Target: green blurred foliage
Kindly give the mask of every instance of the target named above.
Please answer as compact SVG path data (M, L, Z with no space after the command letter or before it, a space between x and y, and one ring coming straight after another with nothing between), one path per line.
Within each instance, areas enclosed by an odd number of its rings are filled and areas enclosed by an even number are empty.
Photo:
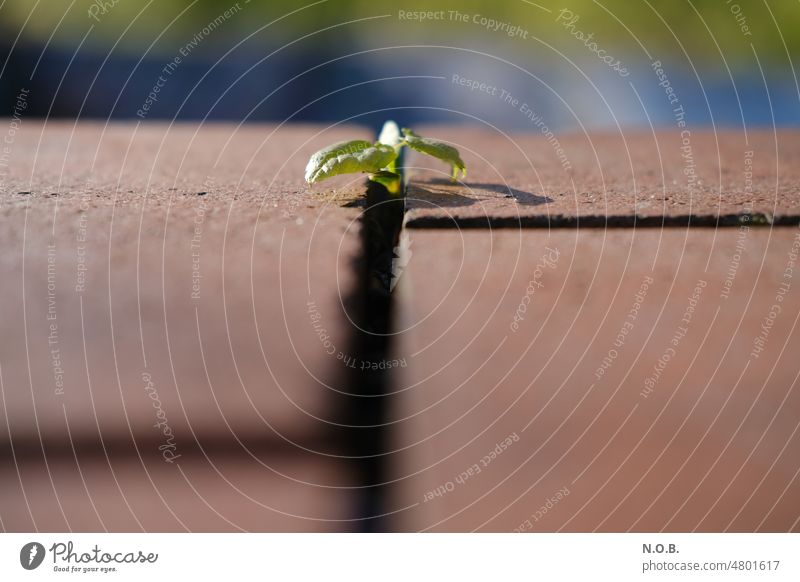
M684 53L701 66L755 67L754 51L763 65L787 67L790 59L800 55L800 3L795 0L542 0L433 0L320 0L309 2L301 0L239 0L240 14L224 24L202 48L207 52L222 44L227 47L275 19L281 20L257 35L257 41L270 48L334 24L385 14L389 17L341 27L338 31L314 35L302 41L302 48L317 50L328 47L333 37L344 45L357 46L370 42L388 45L413 43L497 46L527 54L538 47L537 58L557 58L556 54L544 45L528 44L471 24L449 20L421 23L398 20L398 11L440 10L482 15L525 28L530 34L558 50L576 55L575 41L556 21L557 12L565 7L581 17L575 28L594 34L603 47L629 59L647 59L642 44L653 58L682 57ZM105 52L116 44L115 50L139 54L151 46L154 53L172 52L236 2L225 0L107 0L6 0L0 11L0 34L13 39L21 31L21 38L44 44L53 35L53 43L75 47L93 26L85 45ZM750 34L744 34L739 26L746 23ZM89 11L94 10L97 19L90 18Z

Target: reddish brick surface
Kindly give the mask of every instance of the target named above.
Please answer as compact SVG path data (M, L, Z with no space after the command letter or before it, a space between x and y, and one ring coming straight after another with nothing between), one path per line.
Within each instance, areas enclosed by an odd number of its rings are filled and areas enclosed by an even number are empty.
M76 472L80 465L101 508L100 516L112 529L138 527L112 484L115 474L140 508L153 504L142 524L147 529L181 529L166 507L174 502L191 529L331 529L335 524L313 518L349 518L348 491L315 486L346 485L344 470L316 451L337 452L326 440L337 410L332 404L343 364L325 350L308 312L307 301L314 301L333 346L346 353L350 333L341 303L353 287L352 262L358 250L357 210L345 209L327 192L309 193L302 179L306 159L321 144L363 134L359 129L286 128L176 125L79 125L26 122L14 145L10 176L2 183L0 290L4 339L0 353L3 413L0 417L4 484L0 491L3 528L22 531L33 526L20 496L23 488L31 505L52 507L55 495L43 478L42 447L58 468L56 491L66 504L88 501ZM95 521L56 511L37 512L35 526L40 529L97 528ZM305 518L296 520L264 510L221 481L224 476L258 490L257 498ZM221 478L199 449L210 446L232 451L238 460L225 463ZM213 485L212 504L231 523L213 515L188 484ZM249 457L245 451L262 456L277 446L282 476ZM158 448L172 442L181 459L173 465L164 462ZM101 443L112 450L114 473L106 468ZM22 468L20 485L11 473L16 461ZM78 443L79 457L73 460L70 443ZM173 442L162 432L165 425L175 434ZM155 485L146 478L151 466ZM166 489L166 503L156 495ZM299 488L298 478L312 484Z
M397 354L409 362L396 389L400 403L394 411L396 502L396 527L404 530L661 531L800 531L800 392L798 373L800 298L798 262L791 266L789 253L800 249L799 228L775 229L670 229L580 230L410 231L412 254L399 286L400 318ZM649 285L634 318L628 318L643 282ZM751 355L764 324L769 329L762 352ZM696 301L689 300L698 284L705 285ZM511 435L510 445L492 452ZM690 323L680 321L691 307ZM669 360L657 373L659 359ZM658 377L648 392L646 381Z
M409 226L448 226L447 222L483 219L538 219L543 227L579 217L587 220L594 217L635 217L643 218L709 217L755 211L779 220L800 215L800 133L793 131L710 132L693 130L688 137L688 146L678 131L604 133L557 135L560 157L553 144L540 134L503 135L495 132L447 127L424 128L424 134L451 141L460 149L469 169L465 183L450 184L442 163L416 154L410 158L414 182L408 193L411 211L407 219Z
M29 453L15 465L3 457L0 485L4 528L13 531L176 531L349 531L355 528L352 518L353 494L343 476L341 467L332 459L312 459L296 454L250 454L243 450L186 455L189 445L180 450L184 455L176 465L169 465L148 450L141 450L141 457L120 455L118 450L109 451L108 460L103 454L48 455L46 464L42 455Z
M779 293L797 228L755 229L519 230L459 231L456 227L513 223L574 226L575 218L717 216L763 213L768 221L791 222L800 214L797 133L691 134L697 185L689 196L679 134L559 136L569 170L542 136L507 137L454 128L431 128L421 132L457 142L470 167L466 188L417 167L409 192L408 226L446 227L437 231L410 229L411 254L395 296L399 324L395 354L406 366L392 371L390 485L394 530L796 530L800 514L797 364L799 303L796 271L784 296ZM11 172L1 182L0 314L6 334L0 350L0 515L4 530L293 531L351 530L364 502L334 436L348 382L340 355L351 356L348 295L355 285L358 209L341 207L359 194L362 178L340 179L310 191L302 181L304 163L321 144L368 134L355 128L159 125L25 124L14 145ZM707 282L686 330L647 398L641 393L676 334L698 279ZM653 278L622 345L614 345L645 277ZM175 441L159 433L155 395ZM558 249L558 261L535 271L547 248ZM164 462L159 446L174 441L175 464ZM410 156L410 164L442 170L441 164ZM760 333L766 338L758 358L750 354ZM748 151L752 151L753 187L746 180ZM598 370L613 348L617 351L602 375ZM54 348L64 378L54 375ZM197 272L200 297L191 297ZM199 248L191 246L198 225Z

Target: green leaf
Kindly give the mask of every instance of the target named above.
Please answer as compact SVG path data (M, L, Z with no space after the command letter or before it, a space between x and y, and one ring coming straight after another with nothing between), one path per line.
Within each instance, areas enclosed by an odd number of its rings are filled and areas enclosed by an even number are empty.
M334 144L319 151L311 156L305 170L305 178L308 183L318 182L336 175L363 172L377 172L387 166L397 158L398 154L394 148L383 144L372 144L364 140L354 140Z
M466 167L457 149L449 145L439 141L419 136L408 129L404 128L403 131L405 142L409 147L424 154L429 155L450 164L452 173L451 177L453 181L457 180L460 172L462 178L466 176Z
M379 143L393 147L398 153L399 158L399 153L404 144L399 127L394 121L389 120L384 123L378 139ZM396 164L397 159L388 164L385 169L396 174L397 170Z

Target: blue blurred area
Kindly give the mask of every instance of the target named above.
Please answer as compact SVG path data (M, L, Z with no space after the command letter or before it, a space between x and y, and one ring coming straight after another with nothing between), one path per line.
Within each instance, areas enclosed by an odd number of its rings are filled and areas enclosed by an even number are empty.
M518 56L504 61L475 50L427 47L364 51L340 46L322 55L319 50L291 50L264 61L264 55L245 46L216 61L217 54L191 55L164 76L169 57L106 56L85 50L74 53L61 48L19 43L9 56L7 46L0 45L0 63L6 62L0 81L0 115L10 115L20 88L30 89L28 116L93 119L201 120L337 122L348 118L377 128L388 116L410 125L424 122L487 123L504 130L539 131L516 105L484 91L472 90L453 82L454 75L480 82L512 95L542 117L552 131L626 127L674 127L674 113L648 62L632 62L629 77L622 78L599 62L588 58L579 62L580 69L550 61L525 62ZM671 85L692 124L731 127L774 124L787 127L800 125L800 96L793 75L766 73L766 86L759 69L736 70L732 78L721 70L701 70L698 74L678 61L664 64ZM165 79L148 111L141 111L161 76Z

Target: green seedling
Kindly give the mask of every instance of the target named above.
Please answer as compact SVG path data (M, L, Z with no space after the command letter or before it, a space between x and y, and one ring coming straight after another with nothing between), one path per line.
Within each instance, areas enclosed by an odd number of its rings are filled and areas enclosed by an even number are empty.
M371 143L365 140L356 140L337 143L320 150L311 156L305 170L305 178L308 183L315 183L337 175L352 173L367 173L371 181L383 184L391 194L400 194L400 176L397 170L396 163L402 148L407 147L446 162L451 165L451 177L453 181L466 176L466 167L456 148L436 140L419 136L410 130L403 128L402 133L395 122L389 120L384 125L377 142Z

